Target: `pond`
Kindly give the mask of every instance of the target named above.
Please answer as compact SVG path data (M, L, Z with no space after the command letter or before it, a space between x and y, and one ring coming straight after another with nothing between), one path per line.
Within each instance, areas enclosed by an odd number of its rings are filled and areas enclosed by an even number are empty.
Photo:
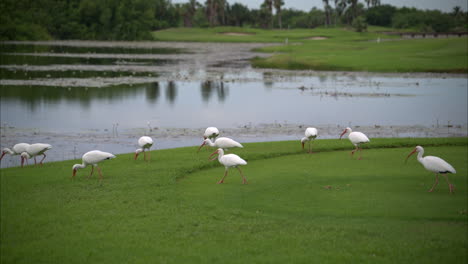
M134 47L126 43L53 42L49 43L2 43L1 63L0 67L2 148L21 141L49 143L62 148L55 150L58 155L50 154L50 160L74 158L93 148L119 153L134 151L137 137L146 133L155 138L157 149L200 144L202 131L208 126L217 126L226 135L243 142L294 139L302 137L305 126L316 126L322 138L333 138L339 135L340 129L347 126L356 128L372 137L381 136L467 136L467 80L465 75L338 73L330 72L298 72L254 69L249 66L247 59L253 56L267 56L249 51L256 46L208 44L204 47L199 44L147 44ZM2 167L18 165L12 158L10 163L2 161ZM213 56L211 51L217 52L219 56Z

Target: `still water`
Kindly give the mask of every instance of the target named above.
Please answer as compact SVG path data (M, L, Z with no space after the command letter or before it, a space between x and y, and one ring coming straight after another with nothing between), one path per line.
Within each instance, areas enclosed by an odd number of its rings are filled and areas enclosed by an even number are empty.
M202 81L163 81L133 85L124 85L96 88L74 87L26 86L1 86L1 121L11 126L22 128L39 128L58 131L71 131L91 129L108 129L116 122L122 127L144 127L149 122L160 127L196 128L215 125L221 127L237 127L242 125L281 122L316 125L336 124L349 125L421 125L428 126L447 123L465 125L467 121L467 95L466 78L427 78L367 77L350 78L346 77L291 77L286 80L269 83L262 82L262 77L260 73L258 78L248 82Z
M153 47L149 48L106 45L105 47L46 45L31 45L0 43L2 48L0 55L0 113L2 133L2 148L21 141L50 143L62 148L57 156L51 155L50 160L75 158L91 148L102 148L117 153L134 151L135 138L155 128L175 132L166 134L159 147L173 147L200 144L199 131L208 126L216 126L222 129L269 127L269 129L254 133L254 137L240 139L252 141L295 139L303 134L302 126L331 127L365 127L398 126L435 128L444 125L461 129L462 135L466 135L467 118L467 79L465 75L416 75L296 72L252 69L246 59L231 59L241 57L246 53L220 45L206 48L206 54L195 49L167 48ZM134 131L124 138L115 135L117 125L120 131ZM101 134L88 136L75 136L88 131L101 132ZM274 128L276 135L266 135L267 131ZM323 137L336 137L333 130ZM220 53L220 58L211 54L212 49ZM292 127L294 131L276 128ZM179 135L186 135L185 140L180 139ZM190 135L189 129L198 131ZM223 56L230 58L223 62ZM95 144L89 138L96 138ZM44 135L39 132L52 133ZM406 133L400 136L413 135Z

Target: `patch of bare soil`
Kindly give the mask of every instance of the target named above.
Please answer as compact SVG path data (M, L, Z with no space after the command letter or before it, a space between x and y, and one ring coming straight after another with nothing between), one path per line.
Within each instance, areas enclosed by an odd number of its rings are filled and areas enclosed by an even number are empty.
M328 37L320 36L316 36L307 38L309 40L323 40L328 39Z
M255 33L248 33L232 32L224 32L220 34L231 36L246 36L255 35Z

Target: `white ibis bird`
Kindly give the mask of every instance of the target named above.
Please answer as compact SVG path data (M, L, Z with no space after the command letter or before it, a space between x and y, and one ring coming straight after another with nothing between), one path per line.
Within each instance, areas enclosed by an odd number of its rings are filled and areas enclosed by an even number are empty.
M99 174L101 180L103 177L100 168L99 168L97 163L98 163L104 160L108 160L116 157L116 156L110 153L97 150L93 150L86 153L82 156L82 164L76 164L72 167L73 171L72 178L74 178L78 169L82 169L89 165L92 165L92 169L90 174L88 178L92 176L94 171L94 167L97 167Z
M153 144L153 141L151 137L145 136L141 136L138 141L138 145L141 147L135 151L135 155L134 159L136 160L139 154L139 153L143 152L144 154L144 159L146 162L146 150L148 150L149 160L150 158L150 153L149 151Z
M53 147L49 144L37 143L30 145L26 147L26 151L24 151L21 155L21 164L22 168L25 160L27 163L27 160L34 157L35 166L36 164L37 166L36 156L43 155L43 157L39 163L39 165L42 165L43 160L47 157L46 156L45 152Z
M4 148L0 157L0 162L4 156L5 155L7 154L12 155L19 155L27 150L25 149L31 144L23 143L17 143L19 144L15 144L11 149L7 148Z
M215 127L209 127L205 130L203 138L206 139L208 138L212 140L217 139L215 138L219 136L219 130Z
M340 136L340 140L344 134L345 135L348 131L350 133L348 137L349 139L356 147L351 153L352 156L358 149L360 154L359 160L362 159L362 152L361 154L362 148L359 147L361 146L359 145L370 142L369 138L364 134L360 132L354 132L350 129L352 128L347 127L342 133Z
M241 165L246 165L247 163L246 161L241 158L237 155L233 154L228 154L224 155L224 151L222 148L218 148L215 152L210 155L210 158L214 155L218 154L217 160L225 167L225 173L223 177L218 183L219 184L225 183L224 182L224 180L228 173L229 168L234 167L238 169L241 175L243 180L242 183L247 185L247 181L243 174L241 169L238 167ZM214 161L216 157L210 160Z
M436 180L429 192L432 192L438 183L439 179L439 174L443 174L449 186L450 193L453 193L455 187L449 182L447 174L450 173L456 174L456 170L448 163L442 159L438 157L433 156L429 156L423 157L424 151L423 147L417 145L414 150L407 156L406 161L414 153L418 152L417 159L424 167L427 170L435 173L436 177Z
M213 142L211 139L207 138L204 140L200 147L199 147L197 152L205 145L207 144L212 147L221 148L225 150L236 147L243 148L243 146L239 143L238 142L226 137L222 137L218 138Z
M301 140L302 145L302 149L304 149L305 142L308 141L309 148L308 153L312 153L311 148L311 141L315 139L318 135L317 129L312 127L308 127L305 131L305 138L304 136Z

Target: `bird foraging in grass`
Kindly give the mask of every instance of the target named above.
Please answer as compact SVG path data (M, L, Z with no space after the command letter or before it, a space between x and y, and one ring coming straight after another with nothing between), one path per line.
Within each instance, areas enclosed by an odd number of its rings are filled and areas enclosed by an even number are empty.
M354 146L355 144L356 149L355 149L351 152L351 156L353 156L356 151L359 150L360 155L358 159L362 159L362 152L361 154L362 148L360 148L360 145L363 144L370 142L369 138L364 134L361 132L353 132L351 128L347 127L342 133L340 136L340 140L342 137L342 136L349 132L350 133L348 136L349 139Z
M209 158L210 158L215 155L218 154L217 160L225 167L225 173L223 177L218 183L219 184L225 183L224 182L224 180L228 173L229 168L233 167L238 169L239 172L242 177L243 181L242 182L243 184L247 184L247 181L242 172L242 171L239 166L242 165L246 165L247 163L246 161L241 158L237 155L233 154L228 154L224 155L224 151L221 147L211 154ZM215 157L210 160L212 161L216 159L216 157Z
M97 150L93 150L86 153L82 156L82 164L76 164L72 167L73 171L72 178L74 178L78 169L82 169L88 166L88 165L92 165L92 168L91 173L88 177L88 178L92 176L94 171L95 166L98 170L100 178L101 180L103 177L101 171L102 170L98 167L98 163L102 161L115 158L116 156L110 153Z
M442 174L446 180L449 187L450 194L454 192L454 186L449 182L447 174L450 173L455 174L456 172L453 166L448 163L442 159L438 157L434 156L429 156L423 157L424 152L424 148L420 146L416 146L414 150L406 157L405 162L407 161L410 156L417 152L417 159L424 167L427 170L435 173L436 179L435 183L432 187L428 192L432 192L437 185L439 180L439 174Z
M304 149L305 142L309 141L308 142L308 144L309 150L308 148L308 153L312 153L311 148L311 141L315 139L318 135L317 129L312 127L308 127L305 131L305 138L304 136L301 140L302 145L302 149Z
M150 154L151 152L149 151L153 144L153 141L151 137L145 136L141 136L138 141L138 145L141 147L135 151L135 154L134 159L136 160L139 154L139 153L143 152L144 154L144 159L146 162L146 150L148 150L148 157L149 155L148 161L150 158Z

